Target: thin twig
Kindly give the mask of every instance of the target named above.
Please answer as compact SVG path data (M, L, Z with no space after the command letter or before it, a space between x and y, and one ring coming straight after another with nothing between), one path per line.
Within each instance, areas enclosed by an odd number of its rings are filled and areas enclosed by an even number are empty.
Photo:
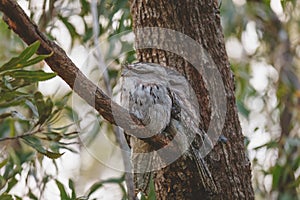
M28 136L34 135L40 132L40 130L36 130L36 131L24 133L25 134L15 136L13 137L8 137L0 138L0 142L1 142L9 140L14 140L21 139Z

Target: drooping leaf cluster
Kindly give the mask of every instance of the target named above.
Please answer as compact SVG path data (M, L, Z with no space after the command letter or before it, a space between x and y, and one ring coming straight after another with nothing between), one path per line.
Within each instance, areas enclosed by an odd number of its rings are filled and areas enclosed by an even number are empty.
M75 182L76 178L70 179L67 186L58 178L44 170L43 162L50 159L58 174L57 162L67 150L76 154L81 147L80 140L74 124L79 123L79 117L69 104L71 92L64 95L53 94L51 97L45 96L38 90L40 82L54 78L56 74L43 71L43 60L52 55L35 55L40 43L36 42L26 48L23 42L9 30L3 21L0 21L0 35L7 39L0 42L7 51L0 52L0 93L0 145L1 149L0 162L0 199L42 199L47 198L44 194L46 189L53 180L58 190L61 199L93 199L96 193L106 184L117 184L123 196L123 200L127 198L124 186L124 176L117 178L96 181L84 192L77 192ZM71 39L70 50L79 44L92 49L95 45L93 38L94 31L91 19L91 6L90 1L82 0L78 1L70 0L48 1L44 0L40 8L35 1L28 1L28 7L30 18L36 22L41 30L50 38L57 40L56 31L62 28L67 31L64 36ZM125 52L120 59L115 49L121 47L120 51L127 49L132 49L133 43L119 38L106 39L123 32L131 30L131 20L127 1L123 0L106 1L98 1L97 6L99 31L97 38L107 40L108 49L102 56L107 60L111 60L117 65L126 60L130 62L135 59L133 52ZM93 141L103 124L96 121L91 124L94 128L87 134L86 143ZM108 68L109 79L115 79L118 75L118 70ZM21 195L16 195L16 188L22 188ZM78 22L82 22L83 28L78 28ZM25 185L19 181L25 179ZM113 130L110 125L107 130ZM111 81L112 85L116 83Z
M70 109L66 105L69 95L67 95L57 102L53 101L50 97L46 97L37 90L37 84L41 81L49 80L55 77L55 73L49 73L42 70L30 69L31 66L39 63L43 60L51 55L35 55L39 46L39 42L35 42L26 48L17 56L12 58L0 66L0 128L1 161L0 178L0 187L3 192L0 197L1 199L5 196L9 197L9 193L18 182L17 177L22 175L27 167L29 170L25 176L27 181L31 177L35 178L37 183L42 191L46 184L50 180L50 176L46 175L39 180L38 173L35 168L41 163L44 157L52 159L55 165L54 160L62 156L64 150L76 151L68 147L68 143L73 143L75 138L77 138L77 132L67 132L70 125L57 127L56 124L59 120L63 120L62 115L63 112L71 117L73 114ZM32 197L36 196L28 185L27 191L27 195ZM14 196L19 200L21 197Z

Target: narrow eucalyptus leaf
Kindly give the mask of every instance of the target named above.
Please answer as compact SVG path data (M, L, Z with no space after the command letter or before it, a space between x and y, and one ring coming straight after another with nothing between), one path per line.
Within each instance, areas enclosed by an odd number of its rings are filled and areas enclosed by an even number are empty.
M25 62L22 66L23 67L31 66L32 65L36 64L40 62L46 58L50 57L53 53L52 53L48 55L39 55L36 57Z
M22 63L22 62L26 62L37 50L39 48L40 42L38 41L36 41L25 49L20 55L11 59L6 63L0 67L0 72L8 70L16 69L23 66Z
M71 200L71 199L68 195L64 187L64 186L60 181L56 180L55 181L57 186L60 192L60 198L64 200Z

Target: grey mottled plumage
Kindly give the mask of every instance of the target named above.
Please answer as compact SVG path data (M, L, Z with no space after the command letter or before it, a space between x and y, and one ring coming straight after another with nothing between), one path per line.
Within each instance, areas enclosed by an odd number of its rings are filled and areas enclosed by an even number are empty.
M150 133L149 137L155 134L171 134L177 137L173 139L179 150L180 155L173 155L177 156L183 155L188 156L196 162L202 184L208 192L216 192L216 187L211 175L203 159L202 153L205 146L209 146L209 144L203 142L206 134L199 129L200 116L199 113L198 102L194 93L187 80L177 72L166 68L160 65L151 63L138 63L129 65L123 69L122 76L123 80L122 87L121 103L126 108L142 122ZM155 167L155 163L161 162L168 160L161 157L164 153L157 153L151 145L138 138L131 136L130 141L130 145L132 149L132 163L134 171L135 188L137 192L147 193L148 186L151 174Z
M165 87L159 84L151 83L145 83L141 82L136 84L133 88L129 90L129 112L133 114L142 121L143 124L147 127L149 131L154 134L161 133L166 127L170 122L172 102L167 90Z

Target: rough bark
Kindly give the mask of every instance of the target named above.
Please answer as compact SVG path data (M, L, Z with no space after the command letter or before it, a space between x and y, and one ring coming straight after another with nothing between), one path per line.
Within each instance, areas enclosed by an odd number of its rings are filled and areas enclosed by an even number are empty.
M182 157L170 165L156 172L154 179L157 199L254 199L254 195L251 182L251 174L250 163L246 155L244 144L244 139L238 117L234 93L234 80L233 76L225 49L217 2L210 0L197 1L191 0L181 1L167 0L132 0L130 3L134 29L136 38L137 54L139 61L158 63L175 69L187 78L194 90L198 99L201 108L200 112L202 120L201 126L204 130L208 129L212 114L211 107L212 103L203 76L194 69L192 64L177 54L172 52L180 52L180 49L185 49L184 42L177 38L169 38L173 36L158 35L153 43L163 44L173 51L166 51L159 48L139 48L145 47L144 40L147 35L140 35L139 29L147 27L157 27L171 29L182 33L192 38L203 47L214 62L222 78L224 84L226 99L226 105L223 106L227 111L222 134L229 139L225 144L218 143L210 154L205 158L218 189L218 193L209 194L205 191L202 184L199 179L194 161L188 158ZM205 63L199 55L195 52L195 61L199 60L199 63ZM152 37L152 32L147 37Z

